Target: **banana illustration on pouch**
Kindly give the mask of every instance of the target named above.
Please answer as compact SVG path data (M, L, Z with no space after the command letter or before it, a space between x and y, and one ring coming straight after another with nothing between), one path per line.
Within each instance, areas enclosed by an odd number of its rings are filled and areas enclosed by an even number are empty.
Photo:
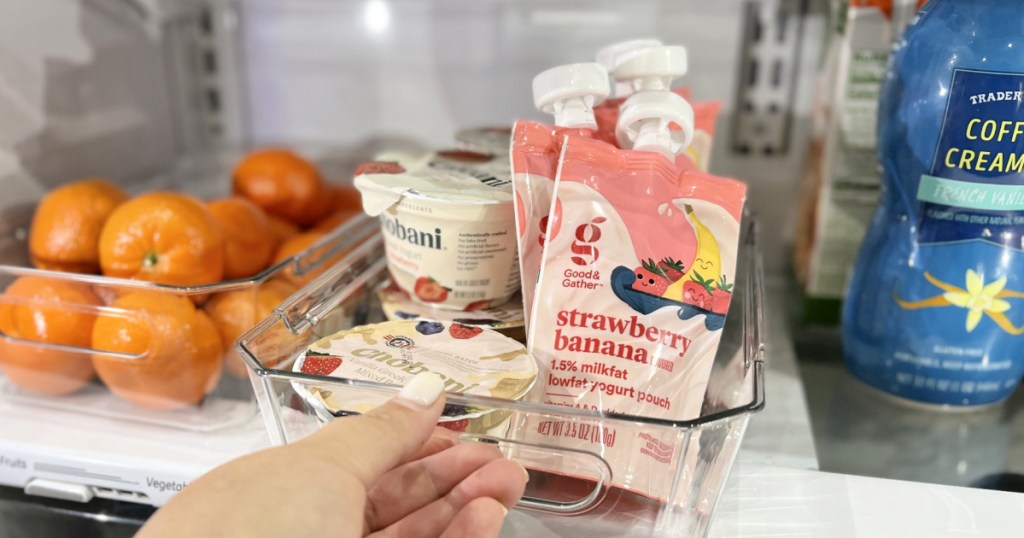
M683 289L685 284L690 281L692 276L699 274L702 279L717 282L722 272L721 256L718 242L713 234L698 217L691 203L685 203L684 208L687 219L694 230L697 242L697 248L693 261L681 278L669 285L662 296L674 300L681 300L683 296Z

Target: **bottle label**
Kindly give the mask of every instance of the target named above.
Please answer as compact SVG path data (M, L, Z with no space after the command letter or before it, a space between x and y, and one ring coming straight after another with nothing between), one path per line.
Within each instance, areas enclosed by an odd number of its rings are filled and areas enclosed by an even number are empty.
M883 378L862 374L878 386L902 396L937 404L976 405L1002 400L1018 383L1024 363L1018 359L1018 339L1024 332L1022 280L1014 269L1020 267L1024 233L1024 123L1018 110L1024 103L1024 75L955 68L946 93L946 105L930 173L921 175L916 196L921 204L917 230L918 244L907 266L911 276L900 280L891 298L903 313L894 331L899 341L886 353ZM903 108L901 119L911 126L906 136L915 137L912 126L923 123L929 105ZM910 155L901 155L896 157L905 167Z
M1024 103L1024 75L1019 74L955 69L950 83L946 111L930 174L921 177L916 198L923 203L918 238L920 244L948 243L978 240L1017 250L1024 250L1024 124L1020 111Z

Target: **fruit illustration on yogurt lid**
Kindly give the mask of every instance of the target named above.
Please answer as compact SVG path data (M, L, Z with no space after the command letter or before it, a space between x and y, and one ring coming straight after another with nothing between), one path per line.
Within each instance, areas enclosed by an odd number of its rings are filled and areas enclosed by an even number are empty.
M435 308L429 304L423 304L422 296L419 301L414 301L411 296L393 283L380 289L377 294L385 317L390 320L447 321L497 330L522 327L524 323L523 303L520 297L516 297L498 305L486 300L472 303L462 310L448 310Z
M524 397L537 380L537 366L534 359L520 343L499 333L475 326L449 321L402 320L357 327L322 338L310 345L293 367L295 371L308 374L400 385L422 372L432 372L443 378L446 392L471 394L516 400ZM316 400L315 404L327 407L331 413L363 413L383 403L388 396L357 391L351 397L325 387L308 391ZM457 420L480 414L480 410L467 409L462 406L449 406L442 420Z

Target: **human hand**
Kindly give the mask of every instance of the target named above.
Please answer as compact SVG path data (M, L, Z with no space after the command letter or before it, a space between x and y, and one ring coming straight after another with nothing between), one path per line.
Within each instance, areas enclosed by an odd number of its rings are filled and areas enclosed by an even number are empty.
M443 385L438 376L424 372L411 380L396 398L364 415L336 420L300 442L247 455L215 469L193 482L156 513L137 535L141 538L226 536L355 537L498 536L507 510L522 496L528 476L522 465L503 458L498 448L483 444L460 444L455 433L435 426L444 406Z

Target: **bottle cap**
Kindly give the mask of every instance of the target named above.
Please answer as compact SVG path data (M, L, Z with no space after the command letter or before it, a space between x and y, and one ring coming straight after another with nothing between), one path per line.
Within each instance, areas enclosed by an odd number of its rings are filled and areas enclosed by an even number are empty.
M604 47L597 52L596 61L604 67L610 73L614 70L616 57L620 54L632 50L663 45L660 40L654 39L634 39L636 40L623 41ZM621 83L615 83L613 88L615 97L625 97L633 93L628 81Z
M616 83L627 83L633 92L660 90L669 90L673 80L686 74L688 68L686 48L681 46L656 46L629 50L616 55L611 73Z
M682 97L672 92L646 91L631 95L622 105L616 128L616 137L620 147L636 150L658 152L673 162L676 155L686 149L693 140L694 130L694 113L690 104ZM673 124L679 128L672 129Z
M610 91L608 74L604 67L596 63L578 63L555 67L538 74L533 81L533 92L535 105L540 111L554 115L555 125L560 127L596 129L597 125L592 108L609 95Z

